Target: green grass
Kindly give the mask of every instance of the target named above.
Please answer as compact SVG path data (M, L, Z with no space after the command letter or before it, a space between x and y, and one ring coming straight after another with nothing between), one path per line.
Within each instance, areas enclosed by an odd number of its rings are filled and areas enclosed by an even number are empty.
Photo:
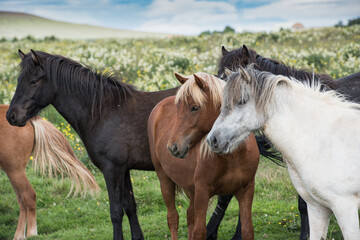
M98 197L92 198L90 196L66 198L71 184L67 181L62 182L34 175L33 170L28 167L27 175L37 194L37 211L38 231L39 235L30 239L112 239L112 226L109 213L109 203L104 181L101 172L92 170L102 190ZM256 189L253 207L253 221L255 233L255 239L297 239L300 232L300 219L297 208L297 195L290 181L286 169L277 166L267 160L262 160L256 178ZM160 192L159 183L155 172L131 171L135 195L138 206L138 215L145 239L170 239L170 233L167 226L166 217L167 211ZM12 239L16 226L19 211L15 195L5 173L1 171L0 176L0 196L0 239ZM219 230L218 239L230 239L234 233L237 224L238 208L237 201L233 199L227 211ZM179 239L187 239L186 211L189 201L183 196L178 196L176 205L180 216ZM337 224L332 220L329 230L328 239L341 239L342 235ZM131 239L127 217L124 217L123 226L125 239ZM217 201L213 201L208 211L208 219L209 219Z

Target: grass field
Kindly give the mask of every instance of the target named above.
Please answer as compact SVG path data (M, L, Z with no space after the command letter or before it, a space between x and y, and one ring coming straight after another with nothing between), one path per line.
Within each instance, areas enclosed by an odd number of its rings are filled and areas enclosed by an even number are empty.
M55 54L61 54L100 70L112 71L124 81L136 85L140 90L153 91L173 87L178 84L173 75L175 71L186 74L202 71L216 74L216 64L221 52L222 44L231 49L245 44L263 56L275 58L289 65L325 73L337 78L359 71L360 61L360 26L353 27L313 29L302 32L283 31L272 33L217 34L200 37L175 37L167 39L115 39L86 41L77 40L38 39L31 37L14 41L0 41L0 103L8 104L15 90L17 77L19 73L18 65L20 61L16 51L20 48L26 53L31 49L44 51ZM38 236L30 239L112 239L112 226L109 214L109 204L103 177L90 161L78 136L62 117L51 106L40 114L50 121L62 131L73 147L77 155L91 170L100 184L102 191L96 198L86 197L65 198L71 186L68 180L61 184L57 181L36 176L29 165L27 172L29 179L37 193L38 223ZM256 177L256 190L253 208L253 219L256 239L297 239L300 231L300 223L297 207L297 195L288 177L287 170L279 167L267 160L262 160ZM152 172L131 171L135 195L138 205L138 217L146 239L169 239L170 235L166 222L166 209L162 199L156 174ZM14 192L4 172L0 170L0 239L11 239L15 231L19 211ZM237 202L233 200L227 212L219 231L219 239L230 239L234 232L237 221ZM186 217L187 198L180 195L177 202L180 218L179 236L182 240L187 238ZM343 239L334 218L329 228L328 239ZM123 224L126 239L130 239L130 231L126 216ZM213 203L208 213L209 218L215 205Z
M39 236L30 239L112 239L112 226L109 213L109 204L104 179L98 171L94 171L96 178L102 189L100 195L94 199L89 196L82 198L66 198L70 186L69 182L60 183L57 181L35 176L32 169L28 169L27 174L37 193L37 214ZM255 232L255 239L297 239L300 231L300 219L298 215L296 193L288 177L287 170L277 166L267 160L262 160L256 178L256 191L253 206L253 220ZM137 203L139 220L146 239L171 239L166 222L166 208L162 198L157 177L155 172L131 171ZM11 239L16 228L17 217L19 213L16 198L5 174L1 171L0 176L1 191L0 211L2 214L0 218L0 239ZM218 239L230 239L235 231L238 213L238 205L234 198L227 211L219 231ZM180 195L177 201L178 211L180 216L179 239L187 239L186 210L188 203L187 199ZM337 225L332 221L330 228L329 239L341 239L341 234ZM126 239L131 239L128 219L124 218L124 230ZM207 214L209 218L215 205L214 200Z

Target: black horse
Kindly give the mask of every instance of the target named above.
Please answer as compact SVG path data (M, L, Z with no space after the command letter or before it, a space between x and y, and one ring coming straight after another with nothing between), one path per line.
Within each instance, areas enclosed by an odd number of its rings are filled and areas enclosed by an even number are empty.
M222 45L222 56L219 60L218 67L218 77L224 80L226 79L225 68L236 71L239 66L244 67L253 63L255 68L261 71L267 71L276 74L283 75L289 77L293 77L301 81L307 81L313 79L316 81L320 81L325 88L335 90L345 95L349 101L354 101L360 103L360 72L355 73L345 77L335 80L326 74L315 74L288 66L277 60L266 58L256 53L256 51L252 49L248 49L244 44L242 47L229 51ZM306 202L298 195L298 205L301 217L301 229L300 240L307 240L309 235L309 223ZM267 140L262 138L265 136L258 136L257 142L264 142L260 145L267 148L267 155L271 154L275 157L278 158L278 153L274 152L271 153L271 143L266 144ZM218 200L221 205L225 210L232 197L231 195Z
M28 119L38 114L41 109L51 104L65 118L78 134L83 142L90 158L94 165L100 169L104 176L108 192L110 204L110 213L113 226L113 239L123 239L122 224L124 210L129 219L132 239L144 239L136 213L136 205L133 193L129 169L154 170L150 155L147 133L147 120L152 109L160 100L171 95L175 95L177 88L155 92L144 92L136 90L133 86L122 82L113 76L96 72L70 59L38 51L32 51L26 55L19 50L19 55L22 60L20 65L21 69L15 94L12 100L6 117L11 125L24 126ZM226 208L221 204L228 201L229 196L220 196L218 205L208 225L208 239L216 239L218 228ZM266 155L263 148L259 147L262 154ZM238 225L237 234L241 228Z

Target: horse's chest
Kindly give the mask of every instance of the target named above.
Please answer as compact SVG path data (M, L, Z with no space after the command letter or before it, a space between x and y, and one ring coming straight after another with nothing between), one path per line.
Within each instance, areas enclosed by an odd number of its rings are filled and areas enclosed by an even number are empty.
M214 194L235 194L241 190L241 189L246 187L247 185L251 180L251 176L235 168L236 169L228 169L226 173L220 177L216 179L214 179L212 186L213 186Z

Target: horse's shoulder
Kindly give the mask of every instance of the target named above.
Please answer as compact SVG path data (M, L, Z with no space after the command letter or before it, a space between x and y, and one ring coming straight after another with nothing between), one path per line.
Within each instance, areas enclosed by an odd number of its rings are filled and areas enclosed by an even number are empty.
M167 121L169 121L174 114L176 113L176 109L174 101L175 101L175 96L171 96L162 100L155 106L150 115L149 120L149 126L152 125L153 125L158 122Z

